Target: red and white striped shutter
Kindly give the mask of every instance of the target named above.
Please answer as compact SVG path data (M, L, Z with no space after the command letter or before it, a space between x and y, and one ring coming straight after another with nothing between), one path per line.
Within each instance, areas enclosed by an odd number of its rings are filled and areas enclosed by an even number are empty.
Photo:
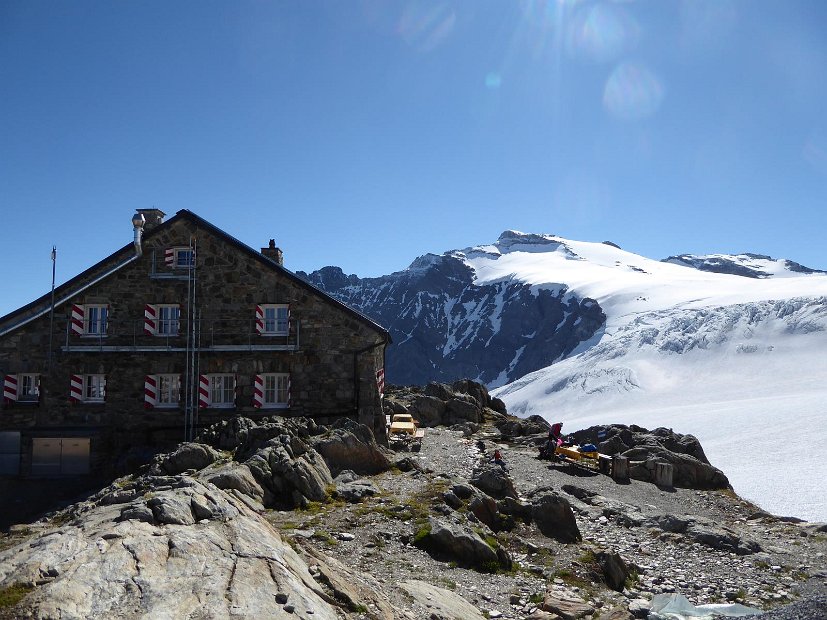
M384 393L385 375L384 367L376 371L376 378L377 386L380 397L382 397Z
M289 409L292 405L291 388L291 376L289 373L287 376L287 406Z
M209 406L210 400L209 396L210 392L209 378L205 375L199 375L199 408L206 408Z
M252 406L256 408L261 408L264 403L264 394L263 375L255 375L254 380L253 391Z
M145 409L152 409L156 406L158 401L157 384L157 379L155 375L145 375L145 382L144 393L145 397L144 404Z
M289 304L287 307L287 333L289 337L290 331L291 309L290 305Z
M264 323L264 311L262 305L256 305L255 313L256 331L257 334L261 335L264 331L265 324Z
M157 306L150 304L145 304L145 310L144 333L148 335L153 335L157 334Z
M82 335L84 331L84 324L85 308L83 305L73 304L71 311L71 330L73 334Z
M166 248L164 254L164 260L166 267L170 267L170 268L174 266L175 254L175 248Z
M9 404L17 400L18 396L18 379L16 375L5 375L4 380L4 385L3 394L5 402Z
M76 403L83 401L83 377L80 375L71 375L70 380L70 402Z
M236 409L238 406L238 394L239 390L238 381L238 374L234 375L233 392L234 397L233 398L233 405Z

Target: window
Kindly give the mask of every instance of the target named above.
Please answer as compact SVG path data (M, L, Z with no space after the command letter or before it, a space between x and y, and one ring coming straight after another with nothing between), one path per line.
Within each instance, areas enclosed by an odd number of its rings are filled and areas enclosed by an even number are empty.
M209 378L209 406L214 407L230 407L235 405L235 376L231 374L227 375L211 375Z
M179 403L180 397L181 380L179 374L162 374L158 376L157 389L157 399L158 407L177 407Z
M19 380L18 389L17 400L23 402L35 402L39 400L39 375L35 374L22 374L17 376Z
M37 403L39 400L39 374L25 373L27 374L11 374L3 376L3 400L8 405L17 402Z
M173 266L176 268L188 268L195 265L195 254L192 248L175 248L174 253L174 261Z
M287 407L289 399L289 387L290 383L288 374L262 374L263 384L263 407L277 408L278 407Z
M262 335L287 335L289 327L289 306L286 304L268 304L260 305L257 309L258 328Z
M157 335L173 336L178 335L180 323L179 321L180 313L179 305L162 305L158 306L158 314Z
M84 311L84 335L101 336L106 335L108 312L108 305L86 305Z
M93 375L84 375L83 380L83 400L86 402L102 402L105 398L105 383L106 385L105 375L99 374L95 374Z

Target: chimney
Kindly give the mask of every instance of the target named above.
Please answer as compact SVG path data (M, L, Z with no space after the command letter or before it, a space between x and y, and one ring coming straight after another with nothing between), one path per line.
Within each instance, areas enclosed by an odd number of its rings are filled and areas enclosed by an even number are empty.
M151 209L137 209L137 213L143 216L145 221L144 228L143 226L144 231L148 231L152 229L163 222L165 213L159 209L153 208Z
M269 247L261 249L261 253L279 264L283 266L283 253L280 248L276 248L274 239L269 239Z

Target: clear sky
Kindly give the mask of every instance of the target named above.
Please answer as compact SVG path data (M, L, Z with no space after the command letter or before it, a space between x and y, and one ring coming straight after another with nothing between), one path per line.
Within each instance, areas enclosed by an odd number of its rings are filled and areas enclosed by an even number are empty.
M50 247L58 247L57 280L63 282L132 240L131 216L136 208L189 209L256 249L275 237L289 269L307 271L333 264L364 277L403 269L418 255L492 242L506 229L551 233L580 240L610 240L653 259L684 252L759 252L827 269L827 3L822 0L380 0L184 1L0 0L0 262L4 267L0 316L48 291L51 275Z

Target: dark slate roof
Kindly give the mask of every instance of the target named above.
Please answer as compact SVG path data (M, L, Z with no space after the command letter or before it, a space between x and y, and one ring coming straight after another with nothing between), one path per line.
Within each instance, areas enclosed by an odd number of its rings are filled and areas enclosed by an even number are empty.
M338 300L312 284L304 280L272 259L259 252L187 209L182 209L166 221L145 232L144 239L154 236L170 226L179 218L188 219L257 260L264 266L274 270L360 321L383 336L387 343L391 342L390 334L384 327L360 312ZM127 260L134 255L133 244L130 243L110 255L55 289L55 298L57 303L66 303L57 301L69 294L83 282L101 273L106 273L106 269L115 267L118 260L123 261L121 267L127 265ZM0 318L0 331L16 318L20 318L22 324L30 316L37 316L48 310L51 304L51 292Z

